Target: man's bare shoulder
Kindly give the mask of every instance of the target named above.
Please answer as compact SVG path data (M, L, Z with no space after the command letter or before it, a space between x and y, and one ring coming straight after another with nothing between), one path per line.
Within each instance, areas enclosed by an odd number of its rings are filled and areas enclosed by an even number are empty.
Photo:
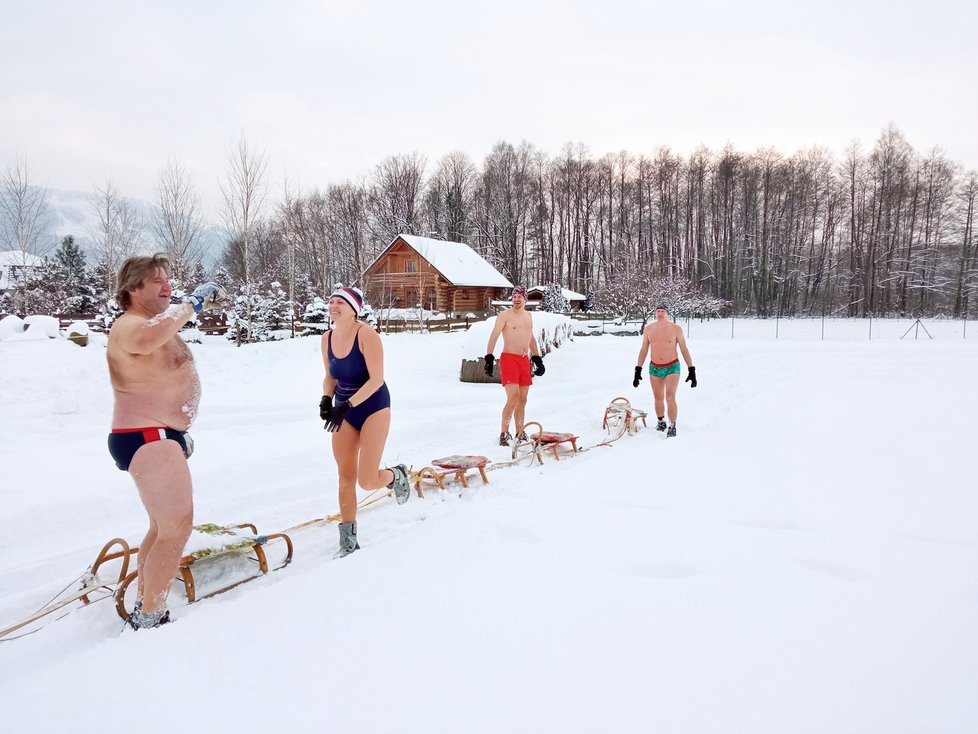
M129 312L125 312L115 320L110 329L109 333L109 337L124 337L140 326L146 323L149 319Z

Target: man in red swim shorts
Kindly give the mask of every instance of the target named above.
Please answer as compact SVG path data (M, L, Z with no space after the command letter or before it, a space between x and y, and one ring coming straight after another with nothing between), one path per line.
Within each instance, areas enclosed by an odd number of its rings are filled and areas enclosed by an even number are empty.
M525 408L529 388L532 383L532 375L541 376L546 372L538 345L533 333L532 318L525 308L527 293L525 286L515 286L512 296L513 306L498 316L487 346L487 353L485 357L485 373L492 376L494 359L493 351L500 334L503 338L503 349L499 362L501 383L506 391L507 400L503 409L499 442L501 446L509 446L514 436L509 431L510 420L515 418L515 428L518 441L527 439L523 431L525 420Z

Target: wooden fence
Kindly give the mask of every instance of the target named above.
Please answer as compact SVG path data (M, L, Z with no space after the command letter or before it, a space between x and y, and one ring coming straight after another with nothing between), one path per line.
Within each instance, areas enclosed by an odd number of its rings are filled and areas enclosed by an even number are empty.
M60 329L64 329L74 322L81 322L86 323L90 331L97 332L106 331L102 315L93 313L78 314L72 313L56 313L50 315L58 320ZM197 316L197 329L206 334L223 334L227 332L229 326L224 313L205 312ZM0 320L10 314L0 313ZM14 314L22 319L26 317L22 314Z
M485 318L475 317L467 317L463 318L443 319L386 319L378 320L376 329L381 333L449 333L453 331L464 331L469 329L472 324L486 320Z

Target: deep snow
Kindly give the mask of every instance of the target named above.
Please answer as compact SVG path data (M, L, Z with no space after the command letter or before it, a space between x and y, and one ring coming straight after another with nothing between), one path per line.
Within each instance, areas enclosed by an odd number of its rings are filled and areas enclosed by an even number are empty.
M359 515L361 552L334 562L335 525L297 532L295 563L281 571L188 608L176 591L170 596L176 623L152 632L127 633L107 601L78 612L28 637L0 644L0 728L5 732L288 728L300 732L973 732L978 730L978 500L974 491L978 345L950 326L932 340L898 340L910 322L883 323L870 341L863 321L840 325L822 342L807 321L773 339L773 322L737 322L732 340L729 323L691 324L689 342L701 385L680 385L679 437L667 440L651 429L560 462L492 470L489 486L415 496L402 508L388 501ZM104 447L112 400L101 339L82 349L64 340L0 342L0 474L0 628L42 603L88 566L103 543L118 534L138 543L146 521L130 478L115 468ZM203 384L193 469L197 522L251 522L270 533L337 510L335 468L317 411L322 375L318 339L235 347L217 337L192 346ZM464 385L457 380L465 334L384 336L394 415L385 460L422 466L448 453L480 453L502 461L507 451L494 445L503 395L498 385ZM630 386L639 337L578 337L554 352L531 392L527 416L550 429L579 432L586 447L602 441L602 410L620 394L649 409L649 385Z

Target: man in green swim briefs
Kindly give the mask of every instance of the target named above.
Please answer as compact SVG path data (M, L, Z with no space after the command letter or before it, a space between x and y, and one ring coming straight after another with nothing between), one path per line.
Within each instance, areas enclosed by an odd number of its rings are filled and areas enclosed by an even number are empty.
M667 437L676 437L676 426L677 414L676 393L681 373L677 350L680 351L688 369L687 381L694 389L697 385L696 375L681 327L668 321L668 311L665 305L658 305L655 310L654 321L645 327L633 379L633 387L638 387L642 377L642 365L651 349L649 371L657 418L656 430L660 431L667 430ZM668 409L669 425L664 421Z

